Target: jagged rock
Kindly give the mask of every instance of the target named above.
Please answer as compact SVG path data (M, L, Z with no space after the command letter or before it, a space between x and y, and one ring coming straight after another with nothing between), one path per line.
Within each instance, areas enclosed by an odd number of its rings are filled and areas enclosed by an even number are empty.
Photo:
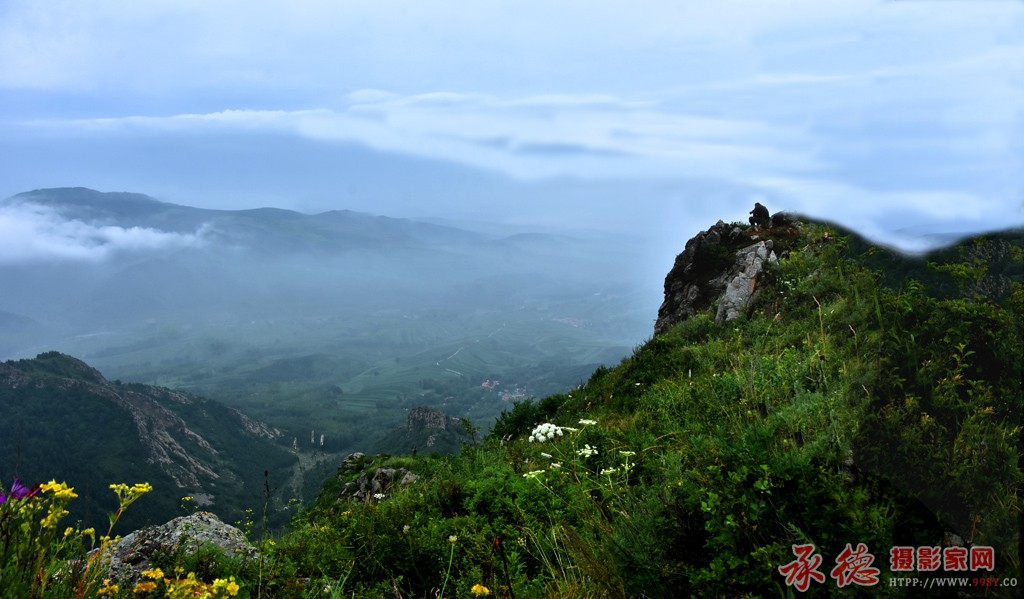
M380 499L380 496L388 496L395 488L408 486L420 478L405 468L375 468L365 467L356 479L346 483L342 489L340 500L365 502ZM339 476L351 476L351 472L361 467L365 462L365 455L361 453L356 453L348 455L339 467L338 472ZM371 460L368 466L372 466L375 460Z
M710 229L700 232L686 243L684 251L678 255L672 268L665 279L665 299L660 308L655 328L655 335L665 332L670 326L710 309L718 302L717 321L734 319L743 313L756 291L757 280L766 263L777 261L773 242L769 239L752 244L749 233L735 224L727 224L720 220ZM792 215L779 213L781 226L792 226L796 221Z
M361 461L365 458L365 454L361 452L356 452L350 454L344 458L338 468L339 472L346 472L358 468Z
M757 277L764 271L764 262L777 263L778 259L772 249L774 244L770 239L739 250L735 267L739 270L733 274L730 270L728 283L719 303L716 315L716 322L733 320L742 315L757 290Z
M796 226L799 222L798 217L794 214L787 212L777 212L771 216L770 223L771 228L788 227Z
M343 490L343 498L365 502L369 500L376 500L391 493L394 488L407 486L420 478L404 468L379 468L377 469L364 471L357 480L346 484Z
M249 559L256 559L259 553L246 539L244 535L238 528L224 523L210 512L197 512L192 515L176 518L162 525L149 526L124 536L110 549L106 559L109 559L110 569L109 578L131 584L139 580L142 571L152 569L154 556L164 556L194 552L201 546L211 544L223 550L226 554Z
M411 409L408 414L406 430L412 432L435 429L442 430L447 430L450 425L456 425L460 423L457 418L449 417L441 411L424 406L419 406Z

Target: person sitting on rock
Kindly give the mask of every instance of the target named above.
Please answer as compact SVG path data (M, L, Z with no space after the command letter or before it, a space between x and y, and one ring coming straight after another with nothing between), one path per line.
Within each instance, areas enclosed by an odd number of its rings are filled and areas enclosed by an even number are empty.
M770 215L768 209L763 205L756 201L754 209L749 213L753 216L749 217L749 221L752 226L758 226L762 227L770 225Z

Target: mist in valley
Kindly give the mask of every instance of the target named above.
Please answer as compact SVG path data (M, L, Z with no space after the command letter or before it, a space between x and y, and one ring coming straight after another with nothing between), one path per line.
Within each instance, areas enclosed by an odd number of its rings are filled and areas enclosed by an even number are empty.
M660 297L659 281L645 276L642 244L625 236L545 229L541 232L477 222L468 227L342 211L308 215L278 209L223 211L184 207L133 194L106 194L82 188L28 192L5 201L0 212L36 239L36 253L0 261L4 290L0 297L0 355L4 359L27 358L51 349L79 357L111 379L168 386L225 402L283 431L282 443L323 457L354 451L395 451L380 442L388 432L405 426L408 409L427 405L454 417L466 417L484 429L514 401L566 391L587 378L598 365L615 363L649 334Z

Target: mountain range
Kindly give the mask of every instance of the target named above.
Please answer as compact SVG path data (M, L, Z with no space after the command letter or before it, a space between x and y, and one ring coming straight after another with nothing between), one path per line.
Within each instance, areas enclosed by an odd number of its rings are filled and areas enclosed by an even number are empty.
M553 393L579 382L597 367L618 360L649 331L657 286L643 279L629 245L582 233L552 232L477 223L460 224L389 218L342 210L310 215L280 209L212 210L163 202L141 194L63 188L29 191L1 201L0 206L0 359L27 360L56 351L83 360L109 379L170 389L154 396L200 397L223 414L244 413L278 432L244 477L247 492L262 489L262 482L245 477L288 462L275 483L301 499L313 497L335 461L350 451L453 450L459 446L458 436L427 446L430 436L405 433L410 413L425 407L487 427L512 401ZM211 491L202 477L180 486L169 472L150 466L140 474L197 496L214 495L236 508L253 502ZM22 418L26 431L46 425L44 404ZM101 397L121 397L127 388L105 383ZM1 475L34 462L26 454ZM113 467L89 477L97 486ZM173 501L153 512L164 515L178 506ZM127 454L145 456L147 451L131 444ZM194 428L185 411L177 410L186 428ZM168 410L199 404L170 401ZM73 462L75 472L97 457ZM222 460L246 459L220 452Z

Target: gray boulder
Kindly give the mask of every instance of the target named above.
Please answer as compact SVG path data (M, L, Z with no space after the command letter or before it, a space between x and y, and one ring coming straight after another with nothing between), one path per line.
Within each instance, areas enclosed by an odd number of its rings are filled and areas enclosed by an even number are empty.
M192 515L176 518L164 524L146 527L124 536L111 547L104 558L110 562L109 578L131 585L140 579L141 573L154 567L154 556L194 552L201 546L214 544L228 555L249 559L257 559L258 553L238 528L224 523L210 512L197 512Z

